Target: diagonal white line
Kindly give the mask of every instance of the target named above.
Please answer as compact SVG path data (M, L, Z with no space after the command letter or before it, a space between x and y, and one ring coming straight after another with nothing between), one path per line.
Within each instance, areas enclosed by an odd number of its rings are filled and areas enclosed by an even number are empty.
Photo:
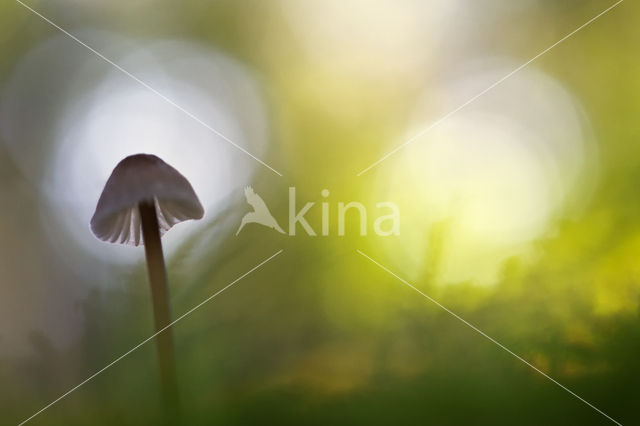
M190 309L167 325L126 352L72 388L26 419L21 422L18 426L23 425L31 420L67 396L99 375L109 368L123 359L157 336L164 331L195 311L208 302L250 274L283 252L283 248L236 279L220 290L208 297L203 301Z
M622 426L619 422L615 420L604 412L569 389L515 353L484 332L432 298L378 262L362 252L361 250L355 250L361 255L366 258L391 275L451 315L510 354L514 357L528 366L552 382L578 399L617 425Z
M542 51L532 58L510 72L453 110L449 112L410 138L358 173L357 174L358 177L375 167L385 160L410 144L437 126L450 117L466 107L490 91L539 58L601 17L622 3L625 0L620 0L606 9L547 48Z
M15 1L24 7L69 37L108 63L158 96L171 105L179 110L224 140L278 175L283 176L281 173L261 160L220 132L189 111L184 108L148 84L125 69L67 31L20 0Z

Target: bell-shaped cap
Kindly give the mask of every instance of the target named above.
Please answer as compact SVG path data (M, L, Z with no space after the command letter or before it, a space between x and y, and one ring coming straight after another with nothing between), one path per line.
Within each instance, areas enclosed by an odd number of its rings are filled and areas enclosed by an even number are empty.
M116 166L106 183L90 223L91 231L101 240L116 243L129 244L137 246L142 243L141 221L138 205L143 202L154 203L161 235L174 225L185 220L202 218L204 210L191 185L183 175L155 155L145 154L137 154L125 158Z

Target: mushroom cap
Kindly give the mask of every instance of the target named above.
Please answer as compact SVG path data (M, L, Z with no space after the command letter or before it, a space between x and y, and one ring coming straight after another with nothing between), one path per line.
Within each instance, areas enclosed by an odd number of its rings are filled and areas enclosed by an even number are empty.
M141 223L138 205L142 202L154 202L161 236L174 225L185 220L203 218L204 210L191 185L183 175L155 155L145 154L137 154L126 157L115 168L106 183L90 223L91 231L100 239L104 241L138 246L142 243Z

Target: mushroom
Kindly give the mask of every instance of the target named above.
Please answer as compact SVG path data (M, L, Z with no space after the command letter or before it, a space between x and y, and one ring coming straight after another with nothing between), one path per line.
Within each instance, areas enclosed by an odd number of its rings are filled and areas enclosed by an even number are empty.
M191 185L183 175L155 155L145 154L136 154L125 158L116 166L106 183L90 223L92 232L100 239L107 242L134 245L144 244L153 306L154 323L157 336L157 349L165 406L177 406L178 397L172 333L170 326L171 321L166 269L162 249L161 236L174 225L182 221L202 218L204 210Z

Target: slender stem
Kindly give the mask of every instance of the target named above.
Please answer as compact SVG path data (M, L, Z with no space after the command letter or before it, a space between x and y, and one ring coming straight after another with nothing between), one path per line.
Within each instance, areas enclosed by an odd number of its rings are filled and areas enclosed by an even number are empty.
M169 300L169 291L156 210L154 202L142 202L139 206L148 273L152 298L155 330L158 332L171 323ZM178 412L178 392L173 343L172 329L170 326L156 337L158 359L161 377L162 392L165 408L170 416L175 416Z

